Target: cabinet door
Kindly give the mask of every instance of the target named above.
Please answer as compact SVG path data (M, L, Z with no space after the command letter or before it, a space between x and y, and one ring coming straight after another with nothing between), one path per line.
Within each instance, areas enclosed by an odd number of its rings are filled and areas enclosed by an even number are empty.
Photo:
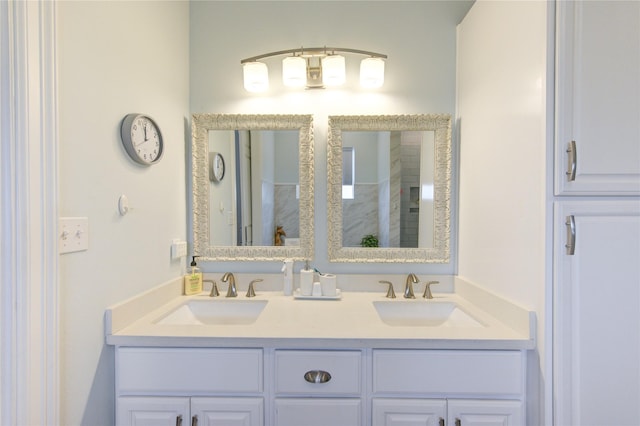
M640 1L557 1L557 71L555 173L555 189L557 195L640 195L640 69ZM575 180L570 180L567 174L570 170L569 161L574 152L576 153ZM571 141L575 141L576 150L568 153Z
M190 402L188 397L118 397L116 416L116 425L121 426L173 426L188 425L190 421L190 413L189 406Z
M521 401L509 400L448 400L448 420L447 424L453 426L525 426L523 405Z
M264 423L264 404L262 398L237 398L221 397L217 398L209 397L195 397L191 399L191 413L196 419L197 426L215 426L219 425L230 426L262 426Z
M415 399L375 398L372 403L372 426L440 426L444 425L447 408L446 400Z
M640 201L593 201L589 202L559 202L555 207L556 228L554 246L554 373L555 425L637 425L640 419L640 285ZM574 220L575 237L574 254L569 256L565 247L570 237L565 230L565 223L571 215Z
M361 426L361 401L357 399L304 398L277 398L275 401L275 426Z

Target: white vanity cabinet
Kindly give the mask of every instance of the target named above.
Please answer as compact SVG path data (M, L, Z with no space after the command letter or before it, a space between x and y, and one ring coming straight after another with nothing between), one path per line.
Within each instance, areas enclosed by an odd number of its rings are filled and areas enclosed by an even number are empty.
M453 399L449 400L441 399L403 399L375 398L371 407L373 411L372 426L443 426L447 425L458 426L485 426L494 425L498 426L523 425L523 406L520 400L481 400Z
M554 223L553 332L553 371L554 423L560 425L593 424L637 425L640 420L640 410L636 403L640 397L640 197L640 1L558 1L557 8L555 184ZM575 179L570 178L575 154ZM575 150L570 144L575 140Z
M302 350L276 350L274 356L274 388L275 399L274 406L275 426L324 426L328 425L355 426L363 424L362 418L363 404L362 400L363 386L363 352L358 350L314 351Z
M154 348L120 347L116 349L116 391L117 399L116 418L118 426L137 425L196 425L200 426L222 424L230 426L262 426L264 422L263 367L263 349L174 348Z
M251 426L260 425L287 426L369 426L420 425L425 426L524 425L525 412L526 350L511 350L348 349L214 348L116 347L116 367L117 425L199 425Z
M146 426L150 425L157 426L214 426L218 425L233 426L256 426L263 425L264 399L260 398L190 397L118 397L118 405L116 425Z
M640 396L640 201L629 200L597 201L569 201L556 203L556 223L568 223L567 229L560 228L555 236L554 291L554 350L554 392L556 396L556 424L594 424L637 425L640 420L640 410L637 403Z
M525 354L519 351L482 351L420 350L373 350L372 424L377 426L414 425L442 426L503 425L525 425L524 391L525 387Z
M555 183L557 195L640 195L640 1L557 1L557 65L556 107L557 115L555 157Z

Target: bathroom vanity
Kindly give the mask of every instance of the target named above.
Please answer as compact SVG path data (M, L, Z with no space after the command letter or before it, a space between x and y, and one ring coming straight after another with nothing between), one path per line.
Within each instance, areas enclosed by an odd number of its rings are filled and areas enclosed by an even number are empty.
M276 291L262 291L254 298L211 298L207 295L181 296L181 280L175 280L109 309L106 314L106 342L116 347L116 412L117 425L156 424L293 425L452 425L495 424L520 425L526 424L526 362L528 350L534 349L535 323L533 314L457 279L454 292L434 293L434 299L387 299L382 291L343 291L338 300L299 300Z

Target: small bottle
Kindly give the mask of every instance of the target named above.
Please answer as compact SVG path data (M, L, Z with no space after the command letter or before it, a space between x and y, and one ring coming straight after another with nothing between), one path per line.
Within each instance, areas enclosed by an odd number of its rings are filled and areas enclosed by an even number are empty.
M283 273L283 292L285 296L291 296L293 289L293 259L284 259L283 266L281 270Z
M184 276L184 295L191 295L196 294L202 292L202 274L200 270L197 266L196 259L197 256L192 256L191 269L190 273Z

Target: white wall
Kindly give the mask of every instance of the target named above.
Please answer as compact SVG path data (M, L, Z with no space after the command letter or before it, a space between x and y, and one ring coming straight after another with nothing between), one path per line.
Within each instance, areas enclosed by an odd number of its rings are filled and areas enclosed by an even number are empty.
M536 312L538 321L538 354L540 358L539 370L544 371L545 359L545 288L549 266L546 249L547 227L547 183L546 178L547 112L547 80L547 66L552 59L547 59L547 3L537 1L507 2L501 1L477 1L459 27L458 58L458 110L461 144L460 149L458 276ZM529 379L535 380L540 377L537 370ZM531 401L543 401L533 394Z
M408 273L408 266L401 264L348 265L328 263L327 252L326 180L327 115L364 114L455 113L455 28L469 8L469 2L435 1L406 2L390 1L301 1L297 2L245 1L217 1L213 2L193 2L191 8L191 112L313 114L315 146L315 265L322 271L362 273L368 272ZM348 84L338 89L316 90L293 90L284 88L281 82L281 56L265 60L269 68L271 87L266 94L250 94L243 89L241 59L273 51L294 48L299 46L314 47L325 46L346 47L373 51L387 54L385 84L381 89L369 92L359 88L358 73L361 56L346 55ZM277 263L245 263L239 264L218 262L202 266L204 271L219 272L241 268L246 271L279 272L281 265ZM415 264L410 267L414 273L454 273L453 263L446 265Z
M103 316L106 307L182 274L184 262L170 260L170 244L172 237L186 238L185 121L188 117L188 3L159 1L131 2L97 2L65 1L58 3L58 22L60 216L85 216L89 218L89 251L60 255L61 364L61 425L110 425L114 423L114 391L113 348L104 345ZM139 166L127 157L119 137L119 125L124 115L133 112L147 113L157 121L163 133L166 153L160 163L150 167ZM119 194L128 195L133 210L123 218L116 212Z

